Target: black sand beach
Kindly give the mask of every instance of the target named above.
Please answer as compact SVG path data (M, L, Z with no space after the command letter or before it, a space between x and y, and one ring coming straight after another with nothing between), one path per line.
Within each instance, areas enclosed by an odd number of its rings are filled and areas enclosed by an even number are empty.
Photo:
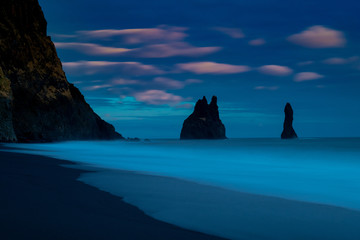
M120 198L75 180L85 171L58 166L62 164L71 164L71 162L47 158L40 156L4 152L0 151L0 239L5 240L30 239L87 239L199 239L221 239L216 237L183 229L154 219L146 215L137 208L126 203Z

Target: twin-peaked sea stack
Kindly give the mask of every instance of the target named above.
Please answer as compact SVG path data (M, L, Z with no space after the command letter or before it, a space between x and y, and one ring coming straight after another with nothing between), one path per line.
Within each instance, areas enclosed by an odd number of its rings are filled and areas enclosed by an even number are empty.
M292 139L297 138L297 135L294 130L292 125L293 121L293 110L290 104L291 103L287 103L284 110L285 116L283 127L284 128L282 133L281 136L282 139Z
M113 126L107 123L98 116L85 101L83 96L78 89L67 81L54 45L47 33L47 24L40 6L37 0L5 0L1 2L0 13L0 141L18 141L22 142L97 139L119 139L123 137L116 132Z
M196 104L193 113L184 121L180 136L180 139L226 139L225 131L225 127L221 120L220 120L217 102L217 97L213 96L209 105L206 98L204 95L203 99L199 99Z

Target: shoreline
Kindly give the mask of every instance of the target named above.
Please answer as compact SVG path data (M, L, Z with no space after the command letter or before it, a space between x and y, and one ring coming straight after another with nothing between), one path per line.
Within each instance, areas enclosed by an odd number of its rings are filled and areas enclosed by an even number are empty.
M184 229L155 219L147 215L136 207L125 202L120 198L77 180L81 174L90 171L64 167L60 165L78 165L74 162L35 155L0 151L0 175L1 179L0 186L0 229L2 238L14 240L31 239L142 239L222 239L222 238ZM0 150L5 148L0 143Z
M143 174L138 172L106 169L89 166L89 170L94 169L95 171L83 174L79 179L81 181L118 196L124 196L124 201L136 206L156 219L167 222L184 228L232 239L302 240L307 239L338 240L356 240L360 239L360 231L359 227L360 217L359 211L336 206L287 199L234 191L222 188L175 178Z
M96 237L80 235L76 239L96 239L100 238L113 239L119 238L126 239L221 239L213 236L220 236L231 239L301 240L305 239L344 240L360 240L360 230L358 226L360 219L360 212L356 210L330 205L300 201L236 191L171 177L158 176L135 171L111 169L88 165L81 162L71 161L50 157L44 157L28 153L0 152L0 175L3 179L4 172L26 179L20 186L33 185L34 180L44 188L38 192L48 197L54 195L62 195L62 200L67 200L68 207L73 209L82 216L81 220L70 224L78 227L70 227L66 224L64 230L72 232L77 230L79 235L85 232L90 225L93 232L99 224L102 231ZM19 155L19 163L13 166L9 163L4 165L3 153ZM91 189L86 201L78 201L85 198L74 189L75 184L80 189ZM58 199L51 198L56 204L47 203L52 211L57 206L64 210L63 202ZM57 182L67 181L56 186L66 185L69 189L54 187L50 183L44 184L50 180ZM105 236L100 235L104 232L108 233L108 227L103 222L104 212L110 225L110 234ZM23 213L17 209L17 221L23 224L21 228L27 227L22 221ZM7 215L0 215L0 225L5 221ZM55 220L51 229L58 234ZM61 235L59 239L66 239L75 237ZM116 219L112 215L113 208L118 213ZM79 209L84 203L89 210ZM89 222L89 214L97 219ZM0 213L4 204L0 198ZM52 234L51 236L37 239L54 239ZM39 219L38 214L32 213L35 219ZM24 203L20 200L17 204L22 207ZM124 225L120 230L117 221ZM22 236L14 239L30 239ZM144 230L137 229L145 229L146 234L138 234ZM135 235L128 234L135 229ZM7 172L9 166L14 168ZM54 174L48 173L49 168ZM0 145L0 150L6 147ZM70 193L72 199L67 199ZM32 171L31 175L25 171ZM12 232L8 228L6 233ZM19 197L15 194L14 200Z

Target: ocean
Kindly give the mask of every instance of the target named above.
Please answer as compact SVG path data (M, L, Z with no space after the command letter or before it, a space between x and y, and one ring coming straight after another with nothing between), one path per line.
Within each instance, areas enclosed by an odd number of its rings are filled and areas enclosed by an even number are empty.
M191 229L239 240L240 230L244 235L244 229L238 226L239 222L251 221L250 213L244 213L244 204L250 203L246 208L261 212L268 211L268 207L279 207L294 204L306 204L305 210L321 205L358 212L360 208L360 138L309 138L292 140L270 139L185 140L156 140L136 142L114 141L87 141L35 144L8 144L8 146L19 148L18 152L33 153L78 162L83 166L101 168L98 172L84 173L79 180L116 195L123 197L125 201L138 207L148 214L158 219ZM265 236L255 236L256 226L247 226L248 236L254 239L263 238L285 239L292 235L275 235L274 230L275 226L261 230ZM262 219L253 219L253 224L258 226ZM306 219L312 216L310 211L302 217ZM272 203L283 201L281 205ZM246 215L248 219L240 219ZM328 210L330 216L333 210ZM324 219L329 217L323 214ZM311 233L305 237L311 237ZM295 209L300 207L288 208Z

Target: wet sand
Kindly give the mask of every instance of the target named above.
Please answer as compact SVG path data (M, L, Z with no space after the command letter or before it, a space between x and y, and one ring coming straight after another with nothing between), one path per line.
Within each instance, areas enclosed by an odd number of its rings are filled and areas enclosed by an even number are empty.
M49 239L53 240L60 239L164 239L222 239L182 228L156 220L146 215L139 209L124 202L121 198L99 190L76 180L84 170L66 168L59 165L73 164L71 162L33 155L4 152L0 151L0 238L6 240L29 239Z

